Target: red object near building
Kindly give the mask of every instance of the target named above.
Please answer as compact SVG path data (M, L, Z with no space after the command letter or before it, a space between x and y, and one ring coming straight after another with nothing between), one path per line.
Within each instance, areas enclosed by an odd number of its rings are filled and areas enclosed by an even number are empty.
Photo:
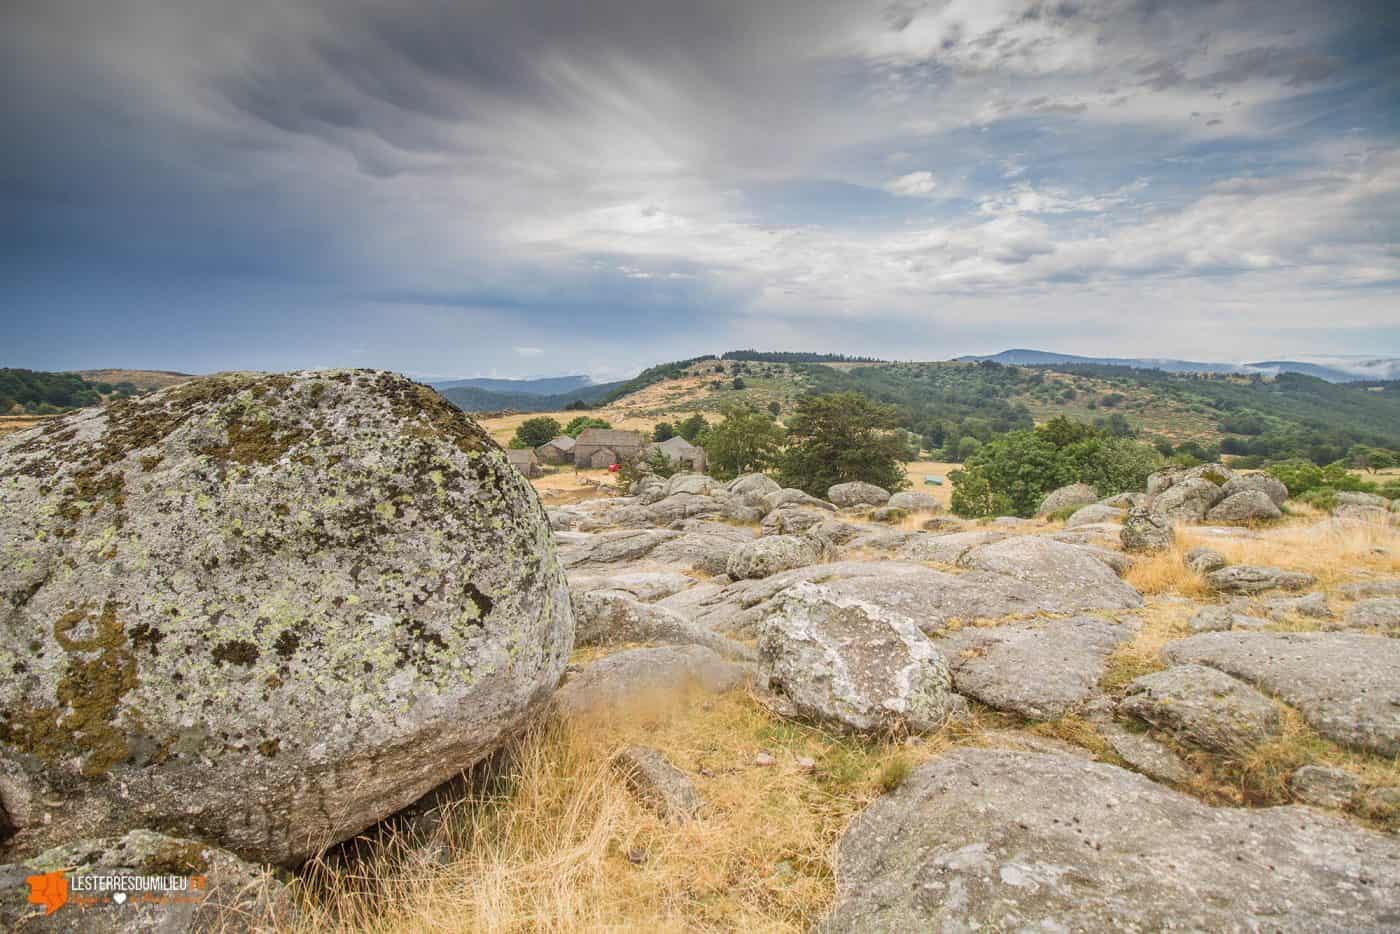
M614 473L618 472L620 469L620 464L614 463L609 465L609 472Z

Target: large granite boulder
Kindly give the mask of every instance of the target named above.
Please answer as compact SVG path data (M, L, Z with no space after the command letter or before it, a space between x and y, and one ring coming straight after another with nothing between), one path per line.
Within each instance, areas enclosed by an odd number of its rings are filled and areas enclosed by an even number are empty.
M763 474L757 473L752 473L739 476L725 485L725 489L729 492L736 495L752 495L765 496L779 492L782 488L777 482Z
M1066 529L1080 528L1084 526L1111 523L1121 523L1125 516L1124 510L1111 507L1096 503L1092 503L1078 509L1066 519L1065 524Z
M1239 475L1223 484L1222 491L1227 499L1237 493L1252 490L1261 492L1268 496L1275 506L1282 507L1288 497L1287 487L1278 479L1267 473L1253 473L1255 474Z
M1075 483L1057 489L1046 495L1036 512L1036 516L1045 516L1065 509L1082 507L1095 503L1099 497L1093 486L1082 483Z
M1240 523L1270 521L1280 518L1282 514L1279 508L1265 491L1254 489L1246 489L1226 496L1206 513L1206 520L1216 523Z
M1176 524L1198 523L1204 520L1211 509L1224 498L1223 488L1211 480L1201 477L1189 477L1173 484L1153 499L1151 509L1153 513Z
M844 507L867 505L878 506L884 505L890 498L891 494L886 490L876 485L860 481L852 481L833 485L828 489L827 498L833 504Z
M905 931L1249 931L1382 930L1397 924L1394 892L1400 891L1400 840L1305 806L1258 809L1213 808L1121 768L1076 757L964 747L919 766L896 790L876 800L849 827L838 846L836 907L820 929L826 932Z
M0 799L18 831L9 848L22 857L66 841L169 826L250 859L290 865L402 808L494 750L550 697L572 648L574 620L547 519L531 487L477 425L428 388L382 371L331 371L275 375L231 374L191 381L152 395L80 412L0 440L0 577L7 637L0 644Z
M942 506L935 497L927 493L916 491L903 491L892 494L886 505L892 508L913 512L921 511L928 512L936 512L941 510Z
M1271 567L1248 565L1230 565L1205 574L1207 584L1218 593L1247 595L1261 593L1277 589L1292 591L1302 590L1314 584L1317 580L1309 574Z
M776 609L762 624L759 641L759 675L766 686L784 696L801 715L857 732L881 732L893 729L931 731L966 710L966 702L953 692L946 659L909 615L841 594L826 586L799 582L779 595Z

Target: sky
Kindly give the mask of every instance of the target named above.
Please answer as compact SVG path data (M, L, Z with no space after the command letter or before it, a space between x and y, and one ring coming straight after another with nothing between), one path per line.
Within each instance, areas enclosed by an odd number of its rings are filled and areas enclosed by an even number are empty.
M1326 355L1400 355L1400 7L1392 2L1129 0L962 0L860 4L851 0L181 0L5 0L0 22L0 367L214 370L374 365L421 377L586 374L615 380L653 363L738 348L823 351L930 360L1019 346L1073 353L1234 361Z

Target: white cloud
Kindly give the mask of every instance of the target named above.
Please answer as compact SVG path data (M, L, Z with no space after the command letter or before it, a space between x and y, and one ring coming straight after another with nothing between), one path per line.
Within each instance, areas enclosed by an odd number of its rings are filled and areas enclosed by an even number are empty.
M937 183L932 173L928 171L915 171L901 176L888 182L884 187L888 191L897 195L915 197L928 197L932 195L937 187Z
M515 346L511 349L518 355L524 357L533 357L542 355L544 352L543 348L535 346Z

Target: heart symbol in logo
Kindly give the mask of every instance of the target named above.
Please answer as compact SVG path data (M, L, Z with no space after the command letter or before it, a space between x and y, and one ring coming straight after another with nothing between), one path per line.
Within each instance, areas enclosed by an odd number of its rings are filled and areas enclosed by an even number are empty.
M124 904L128 897L126 893L122 892L118 892L113 895L113 900L119 905Z

